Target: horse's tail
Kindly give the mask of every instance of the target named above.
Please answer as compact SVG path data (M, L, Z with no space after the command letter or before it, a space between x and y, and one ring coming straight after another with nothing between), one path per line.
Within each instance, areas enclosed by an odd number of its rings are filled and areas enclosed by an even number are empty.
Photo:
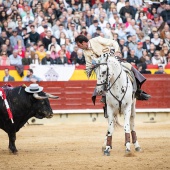
M114 116L114 126L117 127L121 127L122 128L123 127L119 122L117 114Z

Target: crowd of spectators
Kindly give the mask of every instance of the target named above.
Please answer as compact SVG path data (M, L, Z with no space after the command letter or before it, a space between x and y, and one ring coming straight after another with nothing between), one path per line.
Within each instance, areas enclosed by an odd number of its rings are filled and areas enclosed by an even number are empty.
M43 0L2 0L0 4L0 65L28 65L33 64L37 65L64 64L68 64L85 65L85 59L82 52L75 43L75 38L80 34L85 35L88 39L100 36L118 41L122 54L122 58L136 67L141 71L145 72L148 64L159 65L163 65L170 64L170 6L169 1L160 0L155 3L151 1L143 0Z

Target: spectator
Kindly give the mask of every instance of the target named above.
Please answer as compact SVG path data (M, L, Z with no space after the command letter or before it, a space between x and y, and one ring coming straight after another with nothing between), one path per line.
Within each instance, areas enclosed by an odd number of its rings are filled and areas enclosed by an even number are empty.
M0 41L0 46L5 43L6 38L7 40L7 35L5 30L1 32Z
M71 23L71 25L67 32L68 32L68 37L71 41L72 43L74 40L74 32L76 31L75 24L73 23Z
M86 27L82 27L80 34L85 35L83 36L87 36L88 32L87 33Z
M29 39L29 33L27 32L27 28L23 28L22 31L21 36L23 37L24 45L25 47L28 43Z
M14 77L10 76L9 73L9 69L7 68L4 69L5 76L3 77L3 81L6 82L11 81L15 81Z
M40 40L41 40L45 37L47 36L48 28L48 27L49 26L45 25L43 26L44 30L40 35Z
M106 11L110 8L111 2L111 0L107 0L103 3L103 7Z
M160 54L161 56L165 56L167 58L168 55L170 51L167 44L164 43L161 50L160 49Z
M54 35L56 39L59 39L60 37L61 32L63 32L66 36L68 39L68 34L66 30L67 29L65 29L63 24L61 24L60 23L59 28L58 30L54 32Z
M162 30L160 30L160 38L165 39L166 35L166 32L167 34L170 30L169 25L165 23L165 24Z
M127 58L129 55L129 48L126 46L124 46L122 50L122 58L126 60L127 60Z
M32 25L29 27L31 28L31 32L29 32L29 36L30 42L37 43L40 38L40 35L35 31L35 27L36 26Z
M150 71L146 69L147 67L146 63L141 63L143 64L139 64L137 67L138 71L142 74L151 74L151 71Z
M73 53L72 51L70 60L72 64L76 64L77 53L78 49L77 45L75 45L74 48Z
M76 65L85 65L85 63L86 65L85 58L81 49L80 48L77 52L76 63Z
M126 0L125 2L125 6L121 8L119 13L121 18L122 18L123 23L124 23L128 20L125 19L129 16L131 16L134 20L135 16L135 12L133 7L131 6L130 5L129 0Z
M33 74L33 70L32 69L28 69L27 71L27 75L24 77L23 81L29 81L33 83L36 83L41 81L41 79Z
M19 35L18 34L17 29L14 29L12 32L12 36L10 36L10 43L12 48L14 48L17 44L18 40L21 40L23 48L24 46L23 38Z
M49 43L50 45L51 43L51 37L52 37L50 29L49 31L48 29L47 34L43 39L42 41L46 50L48 50Z
M155 52L156 49L154 44L152 42L150 45L150 50L149 48L148 53L152 58L154 56Z
M10 64L10 60L9 60L7 52L3 51L2 50L0 57L0 66L9 66Z
M132 41L128 43L129 50L130 49L135 49L133 50L137 49L137 44L136 35L133 35L132 37Z
M162 19L161 21L158 14L154 14L154 19L152 23L152 26L157 28L158 30L161 25L162 23Z
M40 45L39 49L34 53L37 54L41 62L42 58L44 58L46 56L46 52L45 51L43 43L42 45Z
M59 57L59 56L56 50L55 45L51 45L50 47L50 51L51 53L50 57L55 61L55 59Z
M66 56L65 55L64 51L61 50L59 53L59 56L56 60L56 64L68 64L68 61Z
M155 53L153 57L152 58L152 64L154 65L163 64L167 64L167 62L165 58L161 56L160 57L160 52L159 51L155 51Z
M26 51L25 54L25 58L22 58L22 65L28 65L32 64L32 60L29 52Z
M163 1L164 2L160 2L160 6L157 8L157 12L159 16L163 10L164 12L165 8L165 2Z
M92 38L94 38L98 36L100 36L101 30L102 29L98 26L96 29L96 31L92 34Z
M68 38L67 37L65 43L66 49L71 55L72 50L73 52L74 46L73 44L72 44L70 39Z
M126 59L128 63L129 63L133 66L137 66L138 62L139 64L139 59L136 55L135 57L135 50L130 50L130 55L126 58L128 59Z
M58 52L60 53L60 51L62 51L64 52L64 56L66 56L67 60L67 61L70 65L71 62L70 57L71 59L71 55L70 52L66 50L66 45L64 44L62 45L61 46L61 50Z
M143 43L142 42L138 42L137 44L137 48L135 50L135 56L138 57L139 60L142 56L143 49L142 46L143 48Z
M150 50L150 46L151 42L150 41L150 37L148 36L145 37L145 42L143 42L143 49L146 49L144 50L149 51Z
M57 42L60 46L66 43L66 34L63 32L61 32L59 38L58 40L57 38Z
M32 64L36 65L40 65L41 63L41 62L38 55L36 53L32 56L31 60L32 58Z
M46 52L46 56L42 59L41 64L44 65L50 65L54 64L54 61L51 57L51 53L52 52L48 51Z
M7 52L8 56L12 54L12 48L10 42L11 41L7 38L5 41L5 42L6 43L1 46L2 52L3 50Z
M29 25L29 22L30 20L34 21L34 17L30 14L30 11L27 11L26 14L22 19L22 21L24 25L25 26Z
M162 50L164 42L164 40L162 39L160 39L160 43L159 44L156 48L156 50L160 51L161 50Z
M91 26L94 22L93 23L94 17L91 12L92 11L88 10L85 16L85 22L88 28L89 26L90 28L90 24Z
M168 26L170 23L170 5L167 3L165 6L165 10L164 10L160 13L161 19L162 20L165 22L167 22Z
M154 74L166 74L166 71L165 73L164 69L162 65L159 65L158 68L157 72L156 70Z
M13 55L12 53L9 57L11 66L12 65L22 65L22 58L18 55L18 51L16 48L14 51L13 49Z
M158 44L159 46L160 40L158 33L154 33L154 36L151 40L151 41L156 47L157 49Z
M93 20L93 24L90 25L88 31L88 32L92 37L93 33L95 33L98 26L98 20Z
M51 38L51 44L49 44L48 49L49 51L52 45L56 46L55 47L56 52L58 53L61 49L60 45L58 45L58 44L55 37L53 35Z
M164 40L167 45L168 45L168 48L170 48L170 32L167 32L165 35L165 39Z

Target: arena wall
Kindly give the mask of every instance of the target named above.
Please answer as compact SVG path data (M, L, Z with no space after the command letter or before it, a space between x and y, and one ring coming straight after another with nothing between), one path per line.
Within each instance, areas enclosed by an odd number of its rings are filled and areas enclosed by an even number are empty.
M58 81L54 82L50 81L51 82L40 82L39 85L44 87L44 91L60 97L58 100L49 100L54 113L56 114L52 121L50 120L45 120L47 124L49 122L66 121L70 121L75 122L72 120L81 121L104 121L102 106L104 105L100 103L100 96L97 98L95 106L93 104L91 100L91 96L95 87L96 81L90 80L88 81L66 81L62 82ZM160 120L164 121L165 120L170 119L170 87L169 89L170 83L170 75L144 75L147 77L147 81L143 85L142 89L153 96L147 101L137 101L137 116L139 120L145 121L156 120ZM28 86L31 82L9 82L11 85L16 86L25 84ZM34 119L30 121L33 123L37 122L41 123L41 120L36 120ZM5 82L0 82L0 86L4 86Z

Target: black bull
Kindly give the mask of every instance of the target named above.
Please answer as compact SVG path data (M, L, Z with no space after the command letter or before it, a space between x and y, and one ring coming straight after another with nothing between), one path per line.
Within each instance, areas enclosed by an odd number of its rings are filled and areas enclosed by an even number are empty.
M4 130L8 135L9 139L9 149L14 153L18 152L17 151L15 144L16 136L16 132L18 132L23 125L32 117L35 117L40 119L45 118L51 118L53 114L48 98L59 98L56 96L54 96L46 93L42 91L37 94L34 94L25 92L25 87L21 86L13 88L9 87L3 87L6 94L7 100L10 108L12 112L13 116L14 123L12 123L8 116L8 115L4 102L0 96L0 128Z

